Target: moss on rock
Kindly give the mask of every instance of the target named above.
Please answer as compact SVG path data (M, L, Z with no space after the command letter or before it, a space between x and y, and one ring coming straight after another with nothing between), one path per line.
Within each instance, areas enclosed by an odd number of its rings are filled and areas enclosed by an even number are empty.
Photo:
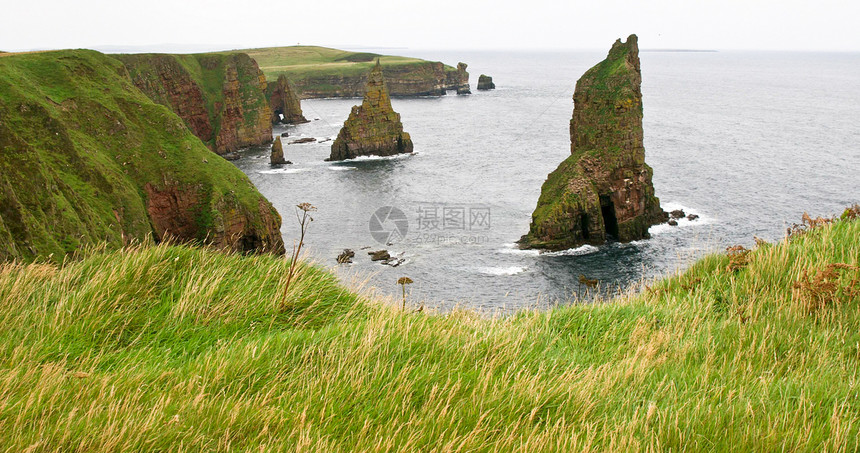
M167 108L152 101L135 86L122 62L94 51L75 50L11 56L0 59L0 261L48 258L58 261L82 247L102 242L113 248L135 241L162 240L168 237L241 251L284 252L279 230L281 219L269 202L258 193L246 176L230 163L215 156L188 129L181 118Z
M343 160L365 155L387 156L402 153L411 153L413 149L413 144L408 133L404 132L399 113L394 112L383 78L381 66L378 62L368 77L364 99L360 106L354 106L332 146L329 160Z
M520 239L521 246L530 248L563 249L588 243L599 244L609 239L628 241L647 238L650 225L665 221L666 215L661 209L652 184L652 170L645 162L642 122L641 79L637 37L631 34L626 43L617 40L605 60L588 70L577 82L574 97L575 106L570 125L571 155L547 177L533 215L529 233Z

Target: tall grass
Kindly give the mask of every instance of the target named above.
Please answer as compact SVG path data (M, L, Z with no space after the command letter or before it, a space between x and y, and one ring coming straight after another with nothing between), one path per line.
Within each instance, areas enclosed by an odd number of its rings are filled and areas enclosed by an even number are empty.
M857 451L860 422L860 301L843 298L812 311L794 287L803 277L834 263L860 266L860 220L836 222L776 244L761 244L737 267L726 254L707 257L683 273L653 284L648 290L601 303L488 319L464 310L441 315L405 312L343 289L329 273L300 263L283 311L278 305L289 263L269 256L246 257L164 244L97 254L61 267L45 264L0 266L0 451L592 451L623 450L672 451Z

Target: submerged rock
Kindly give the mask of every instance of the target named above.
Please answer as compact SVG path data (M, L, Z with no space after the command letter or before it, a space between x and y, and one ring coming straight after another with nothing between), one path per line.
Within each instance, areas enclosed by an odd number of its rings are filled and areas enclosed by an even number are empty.
M289 143L290 145L294 144L298 144L311 143L316 142L316 138L310 137L304 137L306 138L302 138L295 140L294 140Z
M370 255L371 261L385 261L390 259L391 257L387 250L380 250L368 252L368 255Z
M482 74L479 77L477 88L479 90L490 90L495 89L495 85L494 85L492 77Z
M699 215L694 214L690 213L692 214L687 215L687 220L689 221L693 221L698 219L699 217Z
M267 87L267 94L272 114L272 124L284 123L293 124L305 123L309 122L303 115L299 99L287 78L284 74L280 75L275 83L269 83Z
M673 219L680 219L686 217L686 215L684 211L680 209L676 210L674 210L669 213L669 216Z
M571 154L544 182L528 233L519 240L522 247L559 250L579 246L586 243L599 244L609 240L630 241L649 237L648 227L666 221L667 215L660 207L652 183L652 170L645 162L642 122L641 78L637 37L631 34L626 43L616 40L605 60L590 69L577 81L574 97L575 107L570 124Z
M350 249L344 249L342 253L338 255L337 260L338 264L347 264L352 263L352 259L355 255L354 251Z
M270 158L270 165L286 164L287 162L284 156L283 146L280 137L277 137L274 142L272 148Z
M353 107L349 116L331 147L331 154L327 160L332 161L350 159L360 156L370 155L387 156L402 153L412 153L413 145L409 134L403 131L400 115L393 110L383 78L381 66L378 61L368 77L365 96L361 105Z

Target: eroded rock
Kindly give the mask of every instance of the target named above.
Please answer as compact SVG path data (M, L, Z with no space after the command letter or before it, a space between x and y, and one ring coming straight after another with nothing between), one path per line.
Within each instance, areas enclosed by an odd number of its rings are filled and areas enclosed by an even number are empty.
M482 74L479 77L477 88L479 90L490 90L495 89L495 85L494 85L492 77Z
M528 233L519 240L522 247L559 250L579 246L586 243L599 244L609 240L630 241L649 237L648 229L651 225L664 222L668 216L661 209L652 184L652 169L646 164L643 144L641 78L637 38L632 34L626 42L616 41L605 60L590 69L577 81L574 97L575 108L570 124L571 154L544 182Z
M409 134L403 131L403 126L400 120L400 115L393 110L383 78L381 66L378 61L374 68L369 75L364 98L361 106L354 106L349 116L332 145L329 161L335 161L370 155L387 156L402 153L412 153L413 145Z

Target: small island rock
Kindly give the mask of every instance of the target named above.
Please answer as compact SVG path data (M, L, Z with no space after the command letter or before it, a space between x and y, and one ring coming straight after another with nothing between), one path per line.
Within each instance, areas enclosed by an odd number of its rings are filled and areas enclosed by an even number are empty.
M482 74L479 76L477 88L479 90L490 90L495 89L495 85L491 76L486 75Z
M368 77L365 96L361 105L353 107L349 116L332 145L329 161L336 161L369 155L387 156L403 153L411 153L413 149L413 144L409 134L403 131L403 126L400 120L400 115L394 111L383 78L381 65L378 61Z

